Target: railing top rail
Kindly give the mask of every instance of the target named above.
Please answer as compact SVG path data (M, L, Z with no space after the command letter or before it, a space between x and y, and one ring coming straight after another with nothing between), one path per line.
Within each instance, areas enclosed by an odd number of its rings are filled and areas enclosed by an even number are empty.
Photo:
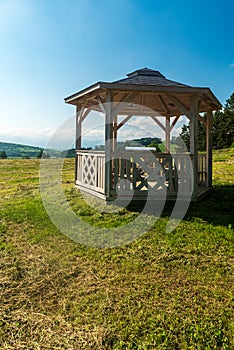
M78 150L77 149L76 154L88 154L99 155L103 155L104 157L105 153L104 151L88 150Z
M188 153L190 152L178 153L172 153L158 152L152 151L145 149L147 150L126 150L116 151L112 153L115 155L122 155L131 154L129 155L139 154L146 155L151 153L152 154L157 157L166 157L183 156L193 156L193 154Z

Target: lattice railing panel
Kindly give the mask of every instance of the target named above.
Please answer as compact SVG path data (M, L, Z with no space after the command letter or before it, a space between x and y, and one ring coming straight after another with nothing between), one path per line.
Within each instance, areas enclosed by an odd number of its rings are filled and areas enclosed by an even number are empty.
M98 152L93 152L77 151L77 176L76 183L81 186L99 192L104 193L104 186L105 164L105 157L104 153Z

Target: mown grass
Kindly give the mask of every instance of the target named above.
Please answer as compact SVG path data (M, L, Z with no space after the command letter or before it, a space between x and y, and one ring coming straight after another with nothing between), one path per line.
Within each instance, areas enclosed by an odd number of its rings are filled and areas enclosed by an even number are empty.
M127 245L109 249L90 248L71 241L60 233L50 221L44 209L39 192L38 175L39 160L0 160L0 235L1 263L0 280L1 296L0 349L161 349L234 349L233 332L234 328L233 307L233 280L234 246L233 241L234 149L214 152L214 189L210 197L201 202L192 203L186 216L174 232L166 233L165 229L171 209L171 203L166 207L162 216L150 231L137 240ZM98 213L85 203L78 192L73 190L73 178L74 160L66 160L63 174L66 196L73 207L82 218L90 223L110 227L121 225L134 219L139 213L124 209L119 214Z

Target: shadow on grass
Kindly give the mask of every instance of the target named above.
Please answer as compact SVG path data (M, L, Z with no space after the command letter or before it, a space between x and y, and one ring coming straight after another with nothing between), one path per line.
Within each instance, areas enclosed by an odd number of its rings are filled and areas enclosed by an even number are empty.
M234 185L215 185L211 193L204 199L196 202L191 202L188 210L183 220L192 221L196 218L198 218L216 226L220 225L228 227L234 227ZM147 198L143 201L133 201L129 204L127 208L129 211L142 212L144 208ZM176 203L172 201L167 201L163 211L160 217L167 217L169 218L175 204ZM161 205L156 202L155 205Z
M216 226L220 225L230 227L234 228L234 185L216 185L211 192L208 197L200 201L191 203L188 211L185 217L185 220L190 220L197 217L212 224Z

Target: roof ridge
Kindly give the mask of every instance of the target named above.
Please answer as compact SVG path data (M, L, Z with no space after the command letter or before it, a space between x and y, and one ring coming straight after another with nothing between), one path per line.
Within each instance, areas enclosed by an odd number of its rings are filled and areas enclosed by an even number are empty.
M129 77L140 75L141 76L151 76L163 78L167 78L165 76L161 74L157 69L157 71L146 67L144 68L142 68L129 73L126 75Z

